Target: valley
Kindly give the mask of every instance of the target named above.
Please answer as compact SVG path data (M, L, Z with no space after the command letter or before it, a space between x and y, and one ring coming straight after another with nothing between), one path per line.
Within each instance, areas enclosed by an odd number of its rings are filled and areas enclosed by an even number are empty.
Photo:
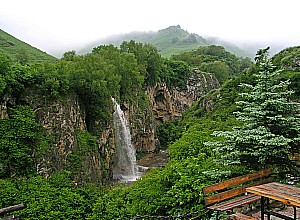
M20 219L134 219L138 216L187 216L192 212L202 219L214 219L215 213L206 211L202 189L208 185L268 167L273 167L275 178L286 183L299 174L299 112L300 46L290 47L270 56L268 48L261 48L249 58L246 52L230 44L226 44L237 52L230 51L227 47L213 44L218 40L205 38L182 30L180 26L172 26L155 33L139 34L141 40L129 38L119 42L113 38L109 44L97 44L80 52L66 51L61 58L54 58L0 31L0 102L1 108L0 131L0 206L5 207L23 203L26 208L16 212ZM133 177L133 181L126 179L117 184L110 184L127 176ZM300 187L299 183L295 181L294 186Z

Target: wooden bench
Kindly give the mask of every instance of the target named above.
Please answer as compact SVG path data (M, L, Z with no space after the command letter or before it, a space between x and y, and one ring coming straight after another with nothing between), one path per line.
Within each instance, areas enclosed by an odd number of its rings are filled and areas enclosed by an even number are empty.
M221 182L207 186L202 189L205 197L205 203L208 209L220 212L221 211L226 212L224 211L229 211L233 212L234 208L242 207L246 205L254 202L260 200L260 197L250 193L246 194L246 188L249 187L259 185L270 182L271 182L275 179L270 176L272 172L272 168L267 168L269 169L262 170L258 172L245 175L234 178Z

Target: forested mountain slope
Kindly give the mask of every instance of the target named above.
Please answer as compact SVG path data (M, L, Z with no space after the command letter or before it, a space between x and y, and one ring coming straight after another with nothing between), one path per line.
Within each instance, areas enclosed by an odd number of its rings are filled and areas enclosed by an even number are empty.
M237 46L229 42L221 41L216 38L211 38L205 39L205 38L194 33L190 33L183 29L179 25L175 26L171 26L167 28L160 30L156 32L134 32L122 35L111 36L111 37L92 43L79 51L80 55L91 51L93 47L103 43L104 45L111 44L118 46L124 41L128 41L132 40L146 44L150 44L155 46L163 57L169 58L171 55L178 54L182 52L191 51L198 48L199 46L218 45L225 47L228 51L234 54L239 57L253 57L253 54L247 52L241 49Z
M300 46L296 46L298 47L290 47L283 50L277 54L272 58L274 65L275 65L283 70L282 76L286 79L289 79L291 82L291 88L296 92L293 96L296 100L300 100L300 63Z

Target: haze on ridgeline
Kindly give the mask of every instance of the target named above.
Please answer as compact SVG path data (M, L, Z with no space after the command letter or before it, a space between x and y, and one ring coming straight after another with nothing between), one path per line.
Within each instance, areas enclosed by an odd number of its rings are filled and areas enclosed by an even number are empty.
M55 0L38 1L34 0L25 1L11 0L1 2L0 15L0 28L12 35L42 50L56 56L61 56L64 51L81 49L88 44L118 34L125 34L134 31L146 32L151 31L155 32L173 25L179 25L190 33L195 33L205 38L209 36L218 37L222 40L230 41L239 46L245 48L250 46L257 42L267 45L279 45L283 47L300 45L300 30L298 26L298 17L299 1L294 0L278 1L243 1L233 0L225 1L219 0L205 1L191 0L187 2L177 0L171 1L144 1L142 5L138 0L97 1L93 0L84 1L80 0L71 2Z

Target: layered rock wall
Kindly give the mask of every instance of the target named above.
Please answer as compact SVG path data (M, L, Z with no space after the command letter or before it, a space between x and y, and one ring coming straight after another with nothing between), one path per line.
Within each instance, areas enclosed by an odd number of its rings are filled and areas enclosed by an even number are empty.
M156 150L158 146L158 143L156 139L156 124L151 103L148 100L144 100L142 104L138 101L131 104L127 103L122 105L122 109L125 113L125 115L130 123L132 142L135 147L137 152L152 152Z
M115 151L114 143L113 126L102 128L102 134L96 138L96 143L94 147L80 146L78 139L80 135L86 138L91 138L87 134L85 118L85 109L79 102L75 95L70 95L53 100L45 99L35 92L29 90L16 100L8 96L4 96L1 102L1 118L8 117L8 111L9 107L13 107L19 104L29 105L34 111L37 120L47 134L49 146L43 154L35 157L35 161L37 173L47 178L52 173L56 171L66 170L70 170L75 184L86 182L101 183L105 182L113 177L111 169L113 163L112 159Z
M197 69L193 69L190 77L187 82L186 89L181 89L176 87L169 89L165 83L159 83L152 87L148 87L146 92L148 97L152 104L153 108L154 115L156 120L160 122L176 119L182 117L182 112L188 109L194 101L198 100L202 96L209 92L211 90L220 88L220 85L218 81L213 75L206 73L202 73Z
M176 119L181 117L183 112L189 108L193 102L197 100L202 96L206 94L211 90L220 88L220 85L217 79L211 74L201 72L197 69L193 69L184 90L177 87L170 88L169 89L165 83L158 83L152 87L147 87L146 92L149 101L147 105L144 104L142 109L138 102L131 104L125 104L121 106L126 116L130 122L133 142L137 151L150 152L155 151L159 146L156 136L156 125L162 122Z

